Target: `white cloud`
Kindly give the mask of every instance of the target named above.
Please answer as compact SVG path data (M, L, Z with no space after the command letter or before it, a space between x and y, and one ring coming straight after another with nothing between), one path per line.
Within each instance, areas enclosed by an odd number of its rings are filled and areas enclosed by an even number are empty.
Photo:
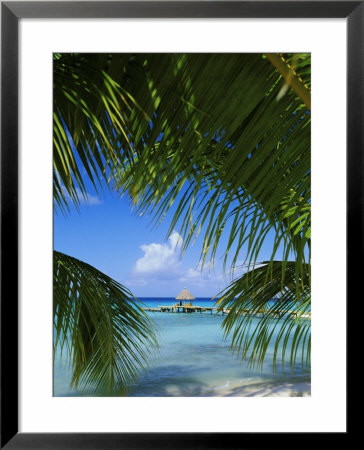
M80 198L82 198L81 202L86 204L89 205L99 205L103 203L101 199L97 196L92 195L88 193L87 194L87 198L85 201L80 195Z
M226 282L225 278L221 272L216 273L214 269L209 270L209 264L206 264L201 270L201 264L198 264L196 268L189 268L183 273L179 279L180 282L185 283L191 286L195 285L200 287L205 286L210 286L219 287L223 286Z
M155 275L159 273L175 273L179 265L178 256L182 243L182 239L179 233L174 230L169 238L167 243L157 243L145 244L139 247L144 253L143 257L139 258L136 262L134 269L134 274Z
M76 193L79 199L81 204L88 205L99 205L103 203L101 199L97 196L91 194L87 192L86 193L87 198L85 199L83 195L81 190L77 187L76 188ZM63 187L63 184L61 188L65 197L68 202L72 203L72 199L70 195L66 189L64 185Z
M136 261L128 279L124 282L127 286L139 288L143 295L152 295L148 293L162 292L166 295L174 295L174 291L181 290L185 285L196 296L205 296L214 295L221 291L229 282L220 269L214 267L207 262L201 270L201 264L197 264L196 266L184 267L179 257L181 248L183 241L180 235L177 231L173 231L167 242L163 243L153 243L140 245L140 248L143 252L143 256ZM144 291L148 285L150 291Z
M92 205L97 205L102 204L102 202L100 198L87 192L86 193L87 198L85 199L83 195L81 190L77 187L76 188L76 192L80 201L81 204ZM66 191L65 187L62 187L63 191L64 192L67 199L71 200L71 198L67 191Z

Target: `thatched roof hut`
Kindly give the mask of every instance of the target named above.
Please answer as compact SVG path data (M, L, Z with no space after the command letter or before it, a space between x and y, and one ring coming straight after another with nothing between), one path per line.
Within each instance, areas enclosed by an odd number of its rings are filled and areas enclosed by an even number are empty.
M188 300L190 301L195 299L195 298L185 287L178 295L177 297L176 295L176 300L184 301Z

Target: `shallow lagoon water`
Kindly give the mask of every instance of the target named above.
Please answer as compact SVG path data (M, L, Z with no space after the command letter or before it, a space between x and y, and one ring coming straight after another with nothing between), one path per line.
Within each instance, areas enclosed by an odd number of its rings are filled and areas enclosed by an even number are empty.
M136 384L130 388L129 396L147 397L170 396L274 396L310 396L310 380L308 375L301 373L298 368L293 375L289 370L288 365L284 372L280 366L273 375L272 366L273 348L269 348L262 368L251 369L229 350L230 340L224 340L221 325L224 317L208 313L194 314L149 312L158 327L159 352L152 354L149 367L140 376ZM71 396L90 395L69 389L71 370L63 364L58 355L56 355L54 373L54 396ZM157 299L145 298L141 299L146 306L170 305L176 301L172 298ZM212 300L197 298L194 303L201 306L214 306Z

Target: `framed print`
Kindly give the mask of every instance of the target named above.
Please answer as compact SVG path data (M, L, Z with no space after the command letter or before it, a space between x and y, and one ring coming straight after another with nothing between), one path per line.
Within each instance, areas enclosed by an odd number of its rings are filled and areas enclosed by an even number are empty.
M1 384L1 445L8 448L232 448L270 445L281 438L309 440L311 432L319 439L335 433L337 439L347 439L347 301L357 287L361 270L362 230L363 2L223 2L215 1L11 2L2 2L1 227Z

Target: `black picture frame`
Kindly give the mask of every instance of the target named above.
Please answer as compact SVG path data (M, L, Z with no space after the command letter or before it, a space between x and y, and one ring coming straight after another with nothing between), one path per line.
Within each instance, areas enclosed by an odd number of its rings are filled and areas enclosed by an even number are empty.
M359 282L363 271L363 205L364 191L363 187L364 99L364 1L192 1L141 1L109 2L105 1L39 2L1 2L1 234L1 448L18 449L64 449L151 448L155 449L250 448L269 448L281 439L278 433L82 433L18 433L18 264L18 51L18 20L24 18L248 18L347 18L347 24L347 181L347 301L356 291L360 292ZM297 439L297 433L286 434L282 447L307 445L311 433L304 433ZM349 419L346 433L335 433L335 439L338 443L349 436ZM327 444L327 434L316 433L314 440L316 444L323 438Z

